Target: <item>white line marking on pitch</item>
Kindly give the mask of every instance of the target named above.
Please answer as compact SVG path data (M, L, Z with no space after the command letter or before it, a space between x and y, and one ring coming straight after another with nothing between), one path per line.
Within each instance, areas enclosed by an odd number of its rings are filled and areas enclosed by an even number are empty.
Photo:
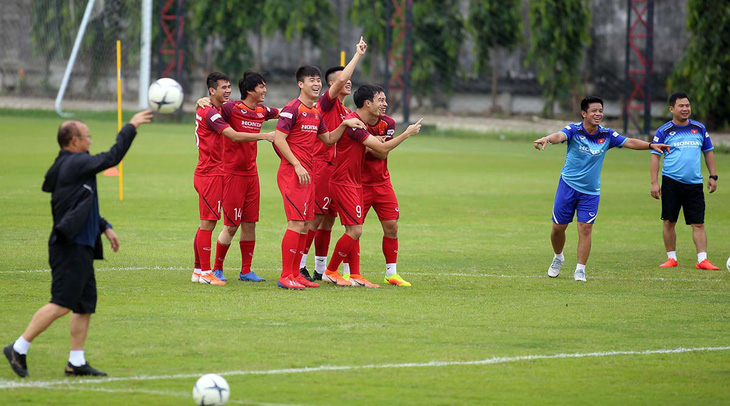
M625 278L617 277L591 276L590 279L607 280L615 280L634 281L638 280L676 282L725 282L730 281L730 279L712 279L690 278L675 278L653 277ZM411 275L428 276L445 276L468 277L508 278L544 278L544 275L538 275L492 274L468 273L442 273L436 272L432 273L420 272L412 272ZM95 272L120 271L139 271L143 270L162 271L174 271L189 270L189 267L120 267L96 268ZM0 274L48 273L51 269L37 269L33 270L14 270L0 271ZM257 271L278 271L278 269L272 269L258 268Z
M434 361L422 363L382 364L359 365L304 367L298 368L263 370L248 370L221 372L217 374L225 376L252 375L268 375L289 374L376 369L458 366L487 365L540 360L579 358L631 355L672 354L695 352L722 351L730 350L730 345L720 347L704 347L667 349L636 351L616 351L581 353L565 353L550 355L532 355L509 357L495 357L482 360L466 361ZM27 382L19 380L9 381L0 379L0 389L29 388L45 388L57 385L63 385L91 383L97 384L115 382L160 380L197 378L202 375L198 373L190 373L188 374L164 375L144 375L128 377L117 377L98 379L86 379Z

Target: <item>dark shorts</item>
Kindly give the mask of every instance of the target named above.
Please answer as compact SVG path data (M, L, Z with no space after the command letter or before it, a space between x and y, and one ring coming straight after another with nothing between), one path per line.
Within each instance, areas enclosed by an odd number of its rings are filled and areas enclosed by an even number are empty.
M88 314L95 312L97 300L97 292L93 266L94 253L91 247L75 244L68 245L64 244L49 245L49 261L52 272L51 303L70 309L75 313Z
M704 224L705 205L703 184L687 184L677 181L666 176L662 176L661 195L662 208L661 219L673 222L677 222L679 215L680 209L683 209L685 221L686 225L697 224Z

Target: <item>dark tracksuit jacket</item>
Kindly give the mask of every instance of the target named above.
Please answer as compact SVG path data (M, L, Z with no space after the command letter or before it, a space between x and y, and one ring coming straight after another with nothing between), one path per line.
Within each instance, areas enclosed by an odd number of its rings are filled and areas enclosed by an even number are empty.
M126 124L117 135L116 142L109 151L94 155L87 153L72 153L62 149L46 175L42 190L51 194L51 203L53 218L53 227L49 240L49 245L78 244L88 246L94 249L94 259L103 259L101 235L110 225L100 214L97 193L96 174L118 164L130 148L132 142L136 135L136 130L132 124Z

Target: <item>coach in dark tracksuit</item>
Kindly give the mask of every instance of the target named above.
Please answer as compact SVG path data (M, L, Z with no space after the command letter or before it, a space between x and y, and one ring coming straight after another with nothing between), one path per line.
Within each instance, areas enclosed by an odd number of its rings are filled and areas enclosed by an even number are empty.
M81 121L65 121L58 129L58 140L61 150L54 163L46 174L42 190L52 194L51 201L53 217L53 227L49 241L49 261L52 272L51 301L36 312L24 333L12 344L4 348L4 353L14 371L21 377L28 377L26 357L31 342L57 319L72 311L70 322L71 350L65 374L72 376L92 375L97 376L107 376L104 372L95 369L86 362L83 349L87 336L91 315L96 309L97 295L93 264L93 259L102 259L101 233L108 237L114 252L119 250L119 239L109 223L100 215L97 193L96 174L119 163L130 147L140 125L151 121L152 113L148 110L135 114L119 133L115 144L109 151L95 155L90 155L91 136L88 127Z

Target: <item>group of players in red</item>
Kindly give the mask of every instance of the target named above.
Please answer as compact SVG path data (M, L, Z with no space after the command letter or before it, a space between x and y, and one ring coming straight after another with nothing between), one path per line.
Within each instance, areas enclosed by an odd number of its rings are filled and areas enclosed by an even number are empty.
M397 226L399 211L387 166L387 153L413 134L420 132L420 121L408 127L401 135L394 137L395 121L385 114L387 103L383 88L364 84L353 95L357 111L350 111L342 102L352 91L351 77L360 59L366 53L367 45L361 37L352 60L345 67L335 66L324 74L329 87L320 97L322 83L320 70L313 66L301 66L295 74L301 94L280 110L263 105L267 89L263 75L247 71L238 82L242 100L230 101L231 86L229 78L224 73L214 72L206 78L210 96L197 101L195 136L200 155L194 178L194 186L199 196L200 225L194 239L195 262L192 281L211 285L226 285L222 262L239 227L242 264L239 280L256 282L265 281L251 269L255 240L255 226L259 219L259 181L256 162L258 140L272 141L281 162L277 175L277 182L282 195L287 222L287 228L282 241L282 273L276 285L285 289L319 288L318 280L342 286L380 287L362 276L360 269L360 239L364 218L371 207L376 211L384 232L382 247L386 265L385 283L400 286L411 286L396 271L398 249ZM332 227L338 215L345 229L327 262ZM212 233L223 211L224 227L217 239L215 261L211 267ZM308 252L313 242L315 246L315 269L311 276L306 267ZM261 133L262 122L278 118L275 132ZM344 262L342 275L337 269Z

